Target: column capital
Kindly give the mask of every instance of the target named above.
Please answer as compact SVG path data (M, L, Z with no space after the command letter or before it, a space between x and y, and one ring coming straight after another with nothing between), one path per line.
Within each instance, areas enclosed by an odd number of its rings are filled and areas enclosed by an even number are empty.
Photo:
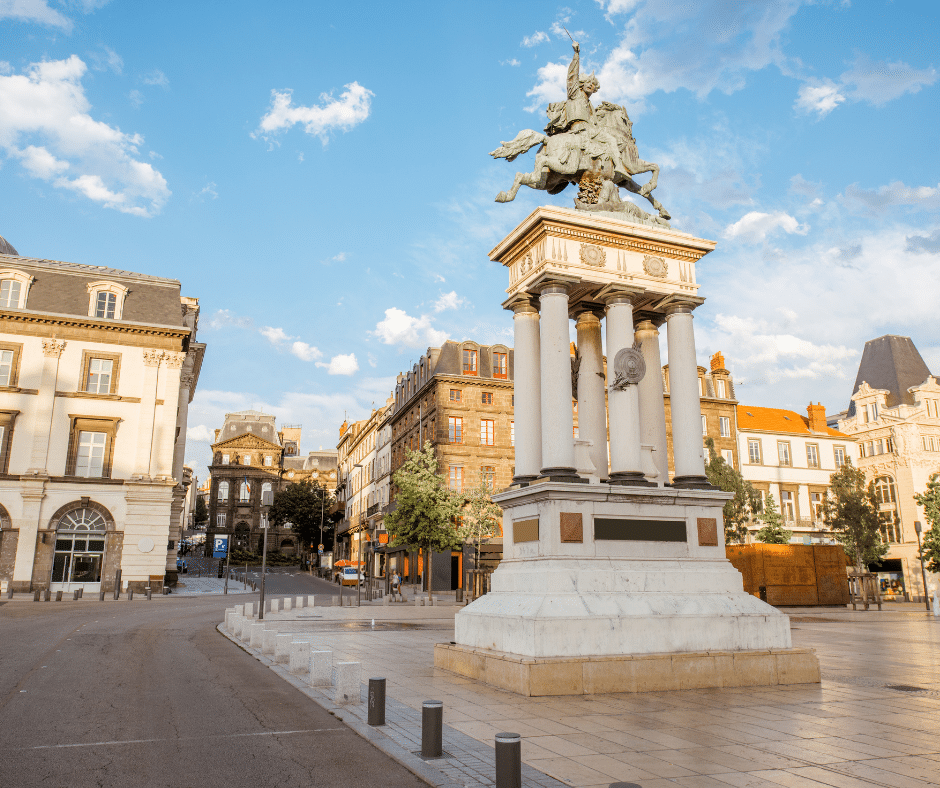
M658 333L658 329L665 323L666 318L664 314L655 312L643 311L635 313L634 317L637 322L636 326L637 330L651 330Z
M540 296L551 295L563 295L567 296L569 293L569 286L567 282L552 281L548 281L538 285L538 289Z
M676 314L692 314L693 310L705 301L702 299L695 299L677 298L664 306L664 311L667 319Z
M66 342L53 338L42 340L42 347L44 356L59 358L66 347Z
M581 325L586 325L591 324L600 326L601 317L593 310L586 309L578 314L576 320L576 326Z

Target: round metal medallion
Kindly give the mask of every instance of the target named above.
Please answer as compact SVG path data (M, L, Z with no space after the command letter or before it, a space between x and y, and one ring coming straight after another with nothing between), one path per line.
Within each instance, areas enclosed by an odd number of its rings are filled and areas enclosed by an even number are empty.
M640 383L646 372L646 363L641 353L633 348L623 348L616 354L614 362L614 369L616 377L615 384L628 385Z

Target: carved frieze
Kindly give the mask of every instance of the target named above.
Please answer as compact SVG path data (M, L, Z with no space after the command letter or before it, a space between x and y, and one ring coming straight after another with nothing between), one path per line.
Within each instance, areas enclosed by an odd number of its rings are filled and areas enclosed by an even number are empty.
M663 258L654 256L646 255L643 260L643 266L644 270L647 275L659 278L664 278L667 276L668 266Z
M60 357L66 346L66 342L53 338L51 339L43 339L42 342L43 354L47 357Z
M606 264L606 251L601 247L594 244L580 243L580 256L582 263L592 266L601 267Z

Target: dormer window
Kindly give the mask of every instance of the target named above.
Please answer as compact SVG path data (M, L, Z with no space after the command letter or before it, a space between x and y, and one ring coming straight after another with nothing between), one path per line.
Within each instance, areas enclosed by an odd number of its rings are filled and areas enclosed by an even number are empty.
M20 271L6 270L0 272L0 308L15 309L25 308L29 287L34 278Z
M118 320L122 318L124 302L128 289L114 282L97 282L86 285L90 296L89 309L89 317L110 320Z

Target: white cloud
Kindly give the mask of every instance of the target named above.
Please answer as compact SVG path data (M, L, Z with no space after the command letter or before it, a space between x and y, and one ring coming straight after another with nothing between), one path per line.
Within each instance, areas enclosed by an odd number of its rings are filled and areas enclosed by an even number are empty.
M207 426L200 424L188 428L186 436L187 441L193 441L210 443L214 442L214 430L210 430Z
M253 326L253 320L249 317L238 316L226 309L219 309L208 322L209 329L218 330L230 326L241 328L249 328Z
M292 101L292 90L272 90L272 100L270 109L261 119L258 129L251 135L254 137L267 137L289 128L298 123L302 124L306 133L318 136L325 142L330 131L337 129L347 131L366 120L370 114L371 100L374 94L355 82L346 85L344 91L337 100L330 94L321 94L319 106L293 106Z
M465 303L465 299L457 295L456 291L452 291L448 293L442 293L434 305L434 311L438 313L450 309L457 309L461 304Z
M447 338L447 332L432 328L430 315L423 315L419 318L410 316L404 311L396 308L390 308L385 311L385 319L376 324L376 328L373 334L383 343L389 345L399 345L407 347L424 347L441 345Z
M317 359L322 358L323 354L319 349L304 342L298 340L293 342L291 346L291 353L302 360L307 361L314 361Z
M343 355L337 355L332 358L329 363L317 362L316 367L327 368L329 375L351 375L360 369L354 353Z
M331 260L334 261L341 262L346 260L347 256L345 252L340 252L332 257Z
M294 338L289 335L280 327L274 327L266 326L259 329L259 334L260 333L273 344L277 345L285 343Z
M796 219L783 211L778 211L771 214L753 211L746 214L736 222L728 226L724 232L724 238L740 238L745 241L756 242L765 240L768 235L776 230L780 229L789 234L805 235L810 228L806 225L800 225Z
M550 39L548 35L543 31L539 31L529 36L525 36L521 42L521 46L528 48L534 47L542 43L548 42Z
M159 212L171 193L163 176L149 164L137 159L143 139L139 134L127 134L90 116L90 108L81 81L87 70L85 62L73 55L65 60L33 63L21 74L0 75L0 151L32 163L36 162L35 157L22 153L40 141L48 155L68 164L68 172L76 177L70 179L63 174L66 170L26 169L29 174L51 182L55 187L74 191L106 207L130 214L147 217Z
M169 86L169 81L165 74L158 69L154 69L143 77L142 80L144 84L166 88Z
M101 71L110 70L119 75L123 72L124 61L120 55L108 46L102 45L102 51L89 53L89 57L93 61L95 70Z
M568 63L563 62L555 63L549 62L537 70L537 84L525 95L532 98L531 102L525 106L526 110L532 112L540 112L546 104L564 99L566 95L566 82Z
M521 65L520 61L514 58L511 59L499 61L501 66L510 66L517 67Z
M926 210L935 210L940 209L940 183L935 187L925 186L911 187L898 180L889 184L881 186L876 189L864 189L855 184L848 185L842 197L842 202L850 207L860 207L868 211L877 211L892 206L910 206Z
M128 97L131 103L135 108L139 108L144 102L144 96L142 92L136 89L133 89L129 92Z
M57 159L45 148L29 145L25 149L15 152L24 167L35 177L48 180L70 168L68 162Z
M72 26L71 20L49 6L46 0L0 0L0 19L12 19L27 22L33 22L63 29L70 30Z
M801 86L798 92L798 97L794 105L797 110L806 113L816 112L818 117L823 117L833 110L847 99L836 84L828 80L808 82Z
M201 190L193 195L194 199L199 199L201 200L207 198L216 199L218 198L217 185L215 182L208 182Z

